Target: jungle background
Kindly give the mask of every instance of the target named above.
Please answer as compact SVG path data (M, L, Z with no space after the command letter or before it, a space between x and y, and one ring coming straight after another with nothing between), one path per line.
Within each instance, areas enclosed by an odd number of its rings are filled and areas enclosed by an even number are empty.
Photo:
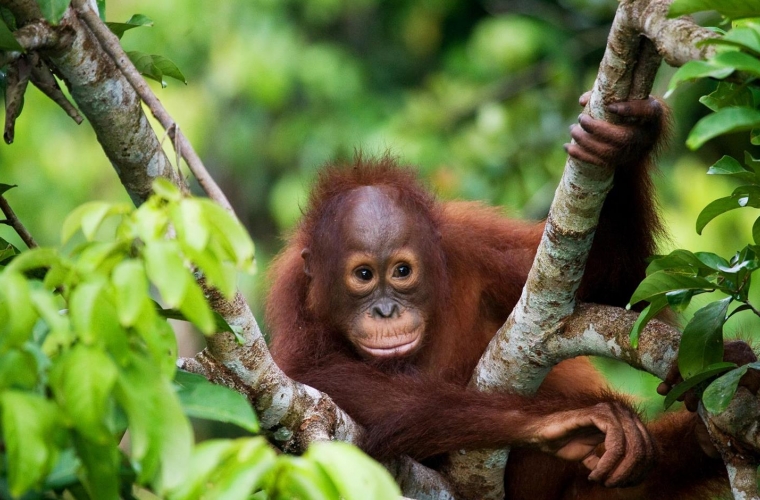
M576 99L593 84L616 5L615 0L385 0L229 0L212 4L198 0L108 2L106 20L123 22L138 13L150 17L155 25L127 31L121 41L125 49L163 55L178 64L188 83L167 79L167 88L150 82L218 181L254 239L259 272L240 285L261 319L268 263L282 245L282 236L298 220L312 177L325 162L353 156L357 148L372 156L389 151L416 168L442 198L474 199L502 206L513 216L535 219L545 217L566 159L562 144L569 141L569 127L581 110ZM129 201L88 125L77 126L36 88L27 92L25 109L17 122L15 143L0 147L0 182L19 185L5 196L41 246L58 244L62 220L74 207L89 200ZM659 162L661 173L656 179L663 215L672 238L660 244L663 253L675 248L712 251L728 258L750 238L754 211L734 211L697 236L693 226L698 213L710 200L730 193L733 181L704 174L723 153L741 157L742 149L753 151L745 133L715 139L696 152L686 150L683 139L695 122L709 110L696 100L710 91L711 82L683 85L666 101L673 112L673 137ZM639 394L649 414L662 410L662 399L655 394L656 379L617 362L597 361L617 388ZM741 315L728 322L729 337L758 338L759 320ZM185 335L180 355L190 355L202 346L202 337ZM673 69L662 68L653 93L663 96ZM22 247L12 229L1 226L0 236ZM686 318L712 298L697 297L685 314ZM700 17L702 25L717 25L719 18ZM175 158L167 138L164 145L170 157Z

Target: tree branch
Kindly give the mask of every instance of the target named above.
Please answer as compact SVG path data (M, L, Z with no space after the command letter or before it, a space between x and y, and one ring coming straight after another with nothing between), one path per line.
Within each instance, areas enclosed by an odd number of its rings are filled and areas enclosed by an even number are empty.
M12 227L29 249L38 247L38 245L31 234L20 221L3 195L0 195L0 208L5 216L6 219L2 222Z

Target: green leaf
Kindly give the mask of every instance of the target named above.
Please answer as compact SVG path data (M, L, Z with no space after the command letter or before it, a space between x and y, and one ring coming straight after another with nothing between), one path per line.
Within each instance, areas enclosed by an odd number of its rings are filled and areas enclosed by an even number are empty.
M734 69L735 70L744 72L756 77L760 75L760 60L753 56L736 50L728 50L719 54L711 60L712 64Z
M158 55L152 55L137 51L129 51L127 55L140 73L147 77L159 82L164 87L167 85L163 78L164 75L174 78L184 83L187 83L186 79L175 63L165 57Z
M46 20L55 26L59 23L70 3L70 0L36 0Z
M145 271L141 262L137 260L131 259L120 262L113 270L112 279L116 294L117 311L121 324L126 327L134 325L146 304L150 306L149 285Z
M717 199L710 203L702 210L698 216L696 224L696 232L701 235L705 226L716 217L729 211L745 207L760 208L760 187L756 186L742 186L734 191L731 196L721 198Z
M193 500L201 498L249 499L252 491L263 487L275 466L282 458L278 459L266 440L260 437L231 440L210 440L197 445L194 450L187 481L169 494L169 500Z
M180 370L176 373L175 382L180 387L177 392L185 414L192 417L235 424L250 432L255 433L259 430L258 422L249 401L241 394L224 386L213 384L201 376Z
M674 312L681 313L689 306L691 300L695 294L699 292L694 290L676 290L678 291L669 292L665 294L668 304Z
M143 251L145 259L147 274L150 280L157 288L166 304L172 308L179 307L187 292L193 278L188 269L184 266L177 242L158 240L145 245Z
M187 284L185 294L179 304L179 309L187 319L193 323L200 331L206 335L210 335L215 333L216 323L211 309L207 302L203 292L199 285L194 280L190 280Z
M82 459L83 471L83 483L91 499L106 500L117 500L121 498L119 494L120 484L119 469L121 457L115 441L111 440L108 442L96 445L76 435L74 442L78 456Z
M18 42L13 35L11 31L4 21L0 20L0 50L15 51L23 52L23 48ZM5 190L0 190L1 195Z
M304 455L304 457L317 463L323 468L336 487L341 497L346 500L383 500L391 498L398 498L401 494L399 488L387 470L369 457L356 447L346 443L335 442L319 442L312 444Z
M683 249L678 249L665 256L659 256L651 261L646 270L646 274L649 275L659 271L668 271L673 273L704 277L713 274L717 270L701 260L698 255Z
M208 283L219 290L228 301L232 298L237 289L236 285L237 271L235 265L226 260L220 260L219 254L224 252L216 252L211 249L220 245L213 243L209 245L210 246L202 251L198 251L191 247L182 239L180 244L184 253L202 272Z
M753 23L747 27L735 27L720 38L713 38L702 41L703 44L720 45L737 47L760 56L760 32L758 32L760 25Z
M53 249L49 248L35 248L23 252L12 260L6 267L5 272L27 273L37 269L50 267L57 263L59 259L57 252Z
M0 324L0 347L7 349L20 346L31 337L32 330L38 318L37 312L32 306L30 295L31 291L27 281L21 274L7 271L0 276L0 311L4 311L4 315L0 312L0 317L6 318L4 324Z
M684 329L679 348L678 363L679 369L684 379L690 378L703 370L708 366L723 361L723 343L722 332L728 308L733 299L731 296L721 300L713 302L699 309Z
M16 349L12 349L0 355L0 390L12 388L25 389L29 390L34 388L38 382L38 367L37 362L33 354L24 350Z
M152 188L156 196L171 202L180 202L183 198L182 193L177 186L167 179L159 177L153 181Z
M202 205L205 218L212 230L213 235L212 239L220 242L226 255L219 255L219 259L228 258L244 269L251 270L253 267L254 245L250 237L245 229L234 216L212 201L205 199L199 199L198 202Z
M720 109L731 106L737 106L754 107L754 97L751 90L745 86L736 85L732 83L720 81L715 91L708 95L700 98L699 102L705 105L713 111L717 111Z
M729 156L724 156L708 169L708 175L727 175L742 181L750 183L758 183L759 179L755 172L751 171L746 168L737 160Z
M176 338L174 332L169 324L161 317L156 312L154 302L150 301L143 308L134 327L143 340L148 351L159 368L160 372L166 377L173 378L176 370L176 364L178 347Z
M112 32L120 39L121 39L124 33L128 30L143 26L152 27L154 23L150 18L141 14L134 14L129 20L124 23L110 22L105 23Z
M721 14L731 19L738 19L752 17L756 17L760 9L760 0L675 0L671 5L668 14L669 17L676 17L706 10L716 10Z
M6 391L0 395L0 408L2 408L2 424L3 438L7 454L7 470L10 492L16 498L41 483L57 462L59 434L57 409L54 404L35 394L15 391Z
M285 498L307 498L311 500L337 500L341 498L336 486L323 468L314 461L299 457L286 456L279 459L276 470L273 474L276 482L273 487L278 494Z
M647 323L659 313L663 309L669 304L666 298L661 295L660 296L654 297L652 301L639 315L632 328L630 335L630 340L632 347L637 348L640 335Z
M101 20L101 21L105 22L106 16L106 0L96 0L96 4L98 9L99 16Z
M753 224L752 228L752 232L753 238L754 243L760 245L760 217L758 217Z
M710 366L692 377L676 385L667 395L664 401L664 408L669 408L672 404L676 402L678 398L689 390L697 386L715 376L726 371L736 367L735 363L725 362L721 362Z
M703 263L711 269L716 270L729 265L727 261L722 257L713 253L709 252L696 252L694 255Z
M187 479L187 469L192 449L193 435L189 422L183 413L175 392L170 382L159 370L156 365L138 354L132 354L129 363L120 371L113 394L128 416L132 460L138 464L138 481L152 483L160 496L165 490L181 486Z
M695 150L702 146L707 141L717 136L733 132L744 131L748 131L756 127L760 126L760 110L741 107L726 107L699 120L690 133L687 139L687 145L690 149Z
M709 78L722 79L730 75L734 69L713 64L708 61L700 61L694 60L688 62L679 68L671 78L665 97L669 97L678 85L686 81L691 81L703 78Z
M713 381L705 390L703 394L702 401L705 407L710 413L717 414L722 413L729 405L738 387L740 380L750 367L760 371L760 362L754 362L732 370Z
M205 249L209 239L210 234L208 224L202 213L202 206L195 199L187 198L182 200L171 209L171 219L176 229L179 240L185 244L182 246L188 246L199 252Z
M696 277L665 271L658 271L646 277L635 291L629 304L633 305L643 300L647 300L651 301L652 297L672 291L689 289L698 290L713 290L717 287L708 280L700 277Z
M50 371L50 386L57 401L79 433L94 443L105 445L111 442L112 438L105 422L105 416L108 412L110 396L118 374L117 367L111 358L101 350L78 344L55 361Z
M62 244L65 244L76 232L80 227L87 240L92 240L103 221L108 216L125 214L130 212L134 209L128 204L115 204L97 201L92 201L79 206L66 217L62 226L61 233Z

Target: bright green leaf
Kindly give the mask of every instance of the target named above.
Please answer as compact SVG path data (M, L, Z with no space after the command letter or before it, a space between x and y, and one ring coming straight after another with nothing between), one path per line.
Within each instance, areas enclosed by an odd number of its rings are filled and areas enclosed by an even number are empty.
M192 275L184 265L180 252L178 244L173 241L157 240L145 245L143 252L145 259L147 275L159 291L165 303L172 308L179 307L187 292L193 279Z
M133 208L127 204L113 204L105 202L93 201L79 206L66 217L62 226L61 233L62 244L65 244L80 228L88 240L92 240L104 219L109 216L129 213Z
M127 326L131 326L136 323L141 312L147 303L150 304L149 285L145 271L141 262L137 260L132 259L123 261L114 268L112 275L112 282L115 288L117 309L118 315L122 325Z
M38 367L37 362L33 354L24 350L16 349L12 349L0 355L0 390L11 388L25 389L29 390L34 388L38 382Z
M12 260L6 267L5 272L10 273L10 272L25 273L37 269L50 267L59 261L58 253L53 249L49 248L35 248L23 252Z
M690 149L695 150L702 146L707 141L717 136L733 132L744 131L748 131L756 127L760 126L760 110L741 107L726 107L699 120L690 133L686 141L687 145Z
M2 424L3 438L7 455L7 467L8 481L11 494L17 497L40 484L56 463L58 454L57 446L59 430L57 409L54 404L35 394L15 391L5 391L0 396L0 408L2 408Z
M189 198L181 200L178 204L173 207L171 211L171 219L176 229L178 237L183 244L190 247L199 252L205 249L209 239L209 231L208 224L202 213L202 207L195 199Z
M755 173L743 167L739 161L729 156L724 156L708 169L708 175L727 175L742 181L750 183L757 183L759 179Z
M31 292L27 280L20 274L6 270L0 277L0 309L4 310L6 321L0 325L0 344L3 348L18 347L28 340L31 336L33 328L38 318L37 314L32 305L30 297Z
M213 384L201 376L183 371L176 371L175 382L180 387L177 392L185 414L192 417L235 424L253 433L259 432L258 422L249 401L242 394L223 386Z
M720 45L737 47L760 56L760 33L758 30L759 26L754 22L751 26L745 27L736 27L728 32L723 37L707 39L703 43L705 44Z
M752 17L756 17L760 9L760 0L675 0L671 5L668 14L669 17L676 17L706 10L716 10L721 14L731 19L738 19Z
M732 301L731 296L721 300L710 303L698 310L684 329L679 348L678 363L679 369L684 379L690 378L703 370L708 366L723 361L723 344L722 331L729 305Z
M285 456L278 460L277 468L273 475L275 479L274 488L278 495L287 498L301 498L313 500L337 500L341 498L336 486L322 466L314 461L301 457Z
M735 70L747 73L755 77L760 76L760 60L753 56L736 50L728 50L717 55L710 61L714 64L735 69Z
M105 423L104 417L107 413L111 393L119 371L112 359L101 350L78 344L55 361L50 371L50 386L57 401L79 433L94 443L105 445L113 440Z
M189 280L185 290L185 294L179 304L179 309L187 319L193 323L200 331L206 335L210 335L216 332L216 325L213 314L201 288L194 280Z
M214 230L214 234L213 238L221 242L227 253L227 257L238 265L246 269L251 269L254 255L254 245L248 233L245 229L235 217L220 206L209 200L202 199L198 200L203 208L203 212L207 222Z
M337 488L341 497L346 500L382 500L400 497L400 490L388 471L357 448L347 443L335 442L319 442L312 444L304 455L304 457L317 463L323 468Z

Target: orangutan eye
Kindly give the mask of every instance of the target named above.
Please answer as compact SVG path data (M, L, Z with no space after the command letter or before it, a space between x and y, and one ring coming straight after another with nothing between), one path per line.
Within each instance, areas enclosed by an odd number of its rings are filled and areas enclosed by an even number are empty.
M406 264L400 264L395 268L392 276L395 278L403 278L408 277L411 273L411 267Z
M354 273L357 278L363 281L367 282L372 280L373 276L373 274L371 270L367 268L358 268Z

